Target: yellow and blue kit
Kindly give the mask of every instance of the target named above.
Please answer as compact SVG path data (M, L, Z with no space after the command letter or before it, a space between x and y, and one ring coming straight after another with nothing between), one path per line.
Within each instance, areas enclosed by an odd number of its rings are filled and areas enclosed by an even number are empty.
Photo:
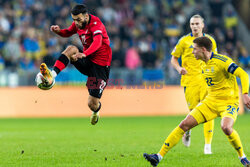
M200 85L202 79L201 74L201 66L202 62L201 60L197 60L192 52L193 50L193 40L197 37L194 37L192 33L189 33L181 38L178 42L171 54L173 56L179 58L181 57L181 62L182 62L181 66L187 70L187 74L181 76L181 86L185 87L186 86L193 86ZM212 42L212 51L215 53L217 53L217 48L215 40L210 35L203 33L203 36L205 36L209 38Z
M202 122L211 120L219 116L222 117L229 117L236 120L239 107L238 108L239 102L239 92L238 85L236 80L236 76L241 79L242 90L242 94L248 93L249 89L249 78L247 73L243 69L239 67L234 63L232 59L224 55L218 54L212 52L211 58L202 68L202 75L207 84L207 89L208 93L204 100L200 103L192 110L190 114L196 119L198 123L202 123Z

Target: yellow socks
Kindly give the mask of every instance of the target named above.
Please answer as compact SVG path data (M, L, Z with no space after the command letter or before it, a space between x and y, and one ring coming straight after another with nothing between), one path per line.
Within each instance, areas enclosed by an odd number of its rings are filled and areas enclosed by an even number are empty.
M205 144L211 144L213 135L214 125L214 120L210 120L212 121L209 121L205 123L204 124L204 130Z
M243 157L244 153L243 151L243 147L239 136L237 132L234 130L232 131L234 132L230 133L232 134L227 136L229 141L233 147L234 147L237 152L239 156L239 157Z
M182 137L184 133L184 132L178 125L170 134L165 141L165 142L162 147L160 151L159 152L159 153L163 158L164 156L171 148L177 144Z

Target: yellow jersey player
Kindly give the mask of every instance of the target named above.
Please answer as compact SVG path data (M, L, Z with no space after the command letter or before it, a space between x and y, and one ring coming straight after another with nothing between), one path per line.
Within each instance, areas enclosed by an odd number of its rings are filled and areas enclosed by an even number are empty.
M201 100L203 100L207 93L206 88L206 83L202 79L201 72L202 60L196 60L192 52L193 50L193 40L198 37L205 36L211 39L213 44L212 49L213 52L217 53L217 49L215 40L209 35L202 32L204 27L204 22L203 18L199 15L193 15L190 20L190 27L192 32L187 35L183 36L175 47L171 54L172 56L171 62L177 71L182 75L181 80L181 86L185 87L184 88L185 96L190 112ZM211 121L204 124L204 133L205 139L204 154L212 154L211 148L212 136L213 138L214 120ZM191 131L187 131L183 136L183 144L188 147L190 146L191 138ZM178 60L181 56L182 66L180 66Z
M238 112L239 106L238 108L239 100L238 85L236 80L236 76L240 78L242 87L242 94L243 102L247 108L250 108L250 97L248 96L249 88L249 78L247 73L241 68L236 65L232 60L232 59L224 55L217 54L211 51L212 47L212 43L210 39L206 37L199 37L194 40L194 45L193 53L196 59L204 61L205 63L204 67L202 67L202 73L203 77L207 84L208 88L208 93L204 100L197 105L177 127L170 133L158 154L150 154L144 153L144 157L154 166L157 166L167 152L174 146L175 146L184 134L185 132L198 125L214 119L217 117L221 117L221 127L228 139L231 144L237 152L240 160L242 164L246 167L250 167L250 163L247 159L244 153L242 144L239 136L237 132L233 129L233 125L236 120Z

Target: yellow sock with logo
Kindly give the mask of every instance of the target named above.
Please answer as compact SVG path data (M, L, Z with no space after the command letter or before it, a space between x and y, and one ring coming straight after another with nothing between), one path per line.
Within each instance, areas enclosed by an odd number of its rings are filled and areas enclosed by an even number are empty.
M240 138L238 134L234 129L232 133L230 133L232 134L227 136L229 141L233 147L234 147L237 152L239 156L239 157L243 157L244 155L243 148Z
M165 142L162 147L160 151L159 152L159 153L163 158L164 156L171 148L177 144L182 137L184 133L184 132L178 125L170 134L165 141Z
M214 125L214 120L210 120L212 121L209 121L205 123L204 124L204 130L205 144L211 144L213 135Z

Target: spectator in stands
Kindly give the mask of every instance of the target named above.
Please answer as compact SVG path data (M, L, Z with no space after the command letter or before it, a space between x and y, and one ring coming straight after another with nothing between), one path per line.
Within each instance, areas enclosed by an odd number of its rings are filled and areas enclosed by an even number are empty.
M20 46L18 40L18 39L13 36L10 36L4 47L3 52L3 56L5 60L5 66L6 68L10 68L15 69L17 67L19 59L20 59L21 55L21 51Z
M10 31L10 25L9 20L5 17L3 12L1 10L0 13L0 32L7 33Z
M132 47L133 48L130 48L126 51L125 64L127 68L132 70L137 68L141 65L141 61L140 57L136 48Z
M242 53L236 45L238 38L235 31L238 22L236 12L226 5L224 0L208 0L209 6L202 3L197 3L193 0L166 0L133 0L121 0L117 1L113 0L86 0L83 2L90 6L90 11L95 13L105 22L107 30L110 34L110 38L114 52L114 61L113 65L117 67L127 67L125 53L132 48L129 46L139 47L138 52L141 64L145 68L156 68L156 63L159 68L159 62L168 61L164 64L167 68L170 53L177 42L178 38L187 32L189 22L185 19L192 15L194 11L202 15L203 9L210 10L211 23L207 23L208 32L213 34L218 44L218 49L230 53L236 50L234 54L238 59L244 57ZM4 46L9 40L9 34L13 34L17 39L17 45L24 50L24 57L30 56L32 58L22 59L18 59L23 63L27 61L32 64L37 68L36 64L41 64L30 60L33 59L37 61L45 60L48 64L55 64L49 61L55 61L58 50L62 50L71 40L60 39L55 41L48 30L49 25L53 24L64 25L65 23L69 25L72 21L69 12L74 3L83 3L79 0L69 1L71 0L44 1L32 0L9 0L0 2L0 52L5 63L8 62L3 54ZM126 42L129 47L125 48Z
M23 45L27 56L31 58L32 59L38 59L38 54L40 50L40 48L38 42L38 41L35 30L34 28L30 28L27 32L27 34L25 38L24 37Z

